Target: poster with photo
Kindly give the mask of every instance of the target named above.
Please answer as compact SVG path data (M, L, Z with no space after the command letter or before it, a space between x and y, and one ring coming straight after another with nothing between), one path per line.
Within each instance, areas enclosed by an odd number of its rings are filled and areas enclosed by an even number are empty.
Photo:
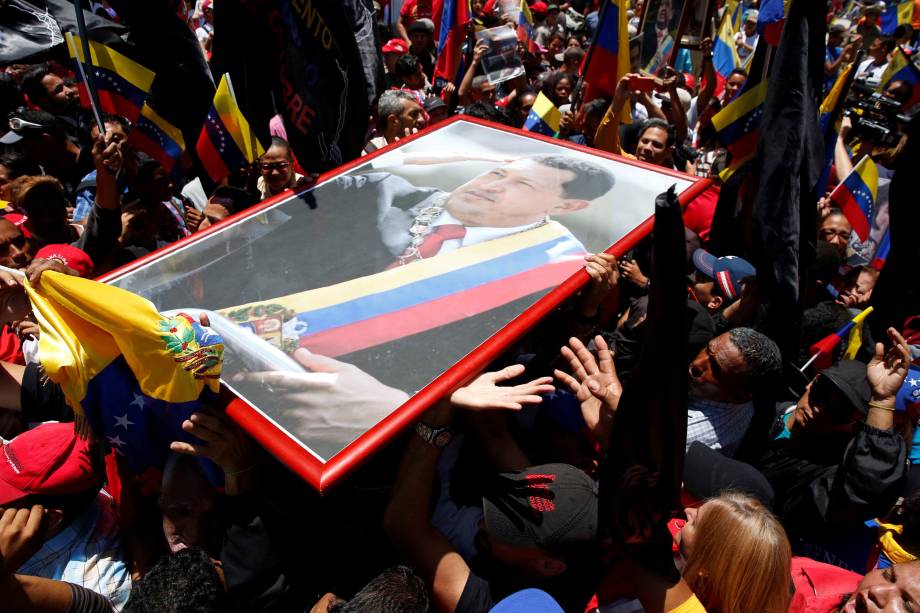
M461 116L322 177L314 188L261 204L150 258L109 275L105 280L150 299L161 310L204 309L227 342L222 382L244 402L254 421L244 424L258 440L322 490L388 440L435 399L438 391L460 382L466 370L496 356L527 328L520 318L526 312L531 319L562 301L560 283L569 294L584 281L584 255L606 250L629 234L633 244L642 234L636 230L652 215L655 196L675 183L679 193L691 188L696 178ZM334 478L324 475L335 465Z

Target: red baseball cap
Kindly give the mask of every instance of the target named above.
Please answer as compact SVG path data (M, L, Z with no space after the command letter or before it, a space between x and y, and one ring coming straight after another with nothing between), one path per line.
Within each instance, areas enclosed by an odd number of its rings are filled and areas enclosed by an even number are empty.
M408 54L409 48L406 42L399 38L393 38L386 42L381 49L382 53L397 53L401 55Z
M84 492L100 486L103 479L95 474L89 452L89 442L75 435L73 423L46 423L21 434L8 443L0 443L0 506L34 494L51 495L66 495Z
M67 244L50 244L41 248L34 256L35 259L54 259L75 270L82 277L87 277L93 270L94 264L90 257L82 250Z
M3 218L13 223L16 227L20 229L27 238L31 238L31 234L28 230L25 224L28 218L24 215L19 213L10 213L3 215Z
M544 14L547 12L548 8L547 4L541 1L537 1L530 5L530 9L531 13Z

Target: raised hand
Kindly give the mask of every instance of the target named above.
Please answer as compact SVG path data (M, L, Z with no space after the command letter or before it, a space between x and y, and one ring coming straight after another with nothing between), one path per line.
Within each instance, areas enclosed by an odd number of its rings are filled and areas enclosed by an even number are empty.
M176 452L198 457L206 457L222 468L225 474L225 490L228 495L236 495L254 485L254 481L249 477L254 477L255 462L252 441L242 430L226 416L215 411L204 411L194 413L180 425L184 431L202 440L204 444L197 445L179 441L171 442L170 449Z
M904 338L893 328L888 328L887 332L892 345L886 353L883 343L876 343L875 353L867 368L867 379L871 389L873 402L894 406L894 401L898 391L906 378L911 361L910 349Z
M535 404L542 401L540 394L553 393L552 377L541 377L520 385L508 387L498 385L520 375L525 371L524 365L516 364L495 372L484 373L475 379L468 385L457 390L451 395L450 400L455 407L470 410L493 410L497 409L520 410L524 404Z
M568 346L562 347L561 354L569 364L572 375L557 369L553 374L574 394L581 404L582 417L599 442L605 447L608 441L613 418L618 406L623 389L617 376L612 353L603 338L599 335L594 338L598 353L597 360L584 344L577 338L570 338Z
M585 269L591 279L582 296L580 306L584 315L593 316L603 301L616 286L619 279L619 270L616 263L616 258L612 254L602 252L585 256Z

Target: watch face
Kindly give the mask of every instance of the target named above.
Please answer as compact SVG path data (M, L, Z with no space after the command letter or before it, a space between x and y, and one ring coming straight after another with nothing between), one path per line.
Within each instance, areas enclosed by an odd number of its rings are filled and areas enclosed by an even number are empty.
M439 433L435 438L433 442L438 447L444 447L450 442L451 438L451 433L445 430Z

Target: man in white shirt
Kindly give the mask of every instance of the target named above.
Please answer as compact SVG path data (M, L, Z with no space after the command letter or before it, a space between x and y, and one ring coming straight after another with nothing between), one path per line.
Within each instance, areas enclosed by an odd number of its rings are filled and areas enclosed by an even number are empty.
M894 50L895 45L894 40L889 37L879 37L872 42L868 51L869 58L860 63L855 74L856 79L864 81L867 86L876 87L880 84L882 76L887 68L889 53Z
M753 52L759 39L759 35L757 32L757 23L759 15L759 10L752 9L745 12L742 28L735 36L735 43L739 59L744 60Z

